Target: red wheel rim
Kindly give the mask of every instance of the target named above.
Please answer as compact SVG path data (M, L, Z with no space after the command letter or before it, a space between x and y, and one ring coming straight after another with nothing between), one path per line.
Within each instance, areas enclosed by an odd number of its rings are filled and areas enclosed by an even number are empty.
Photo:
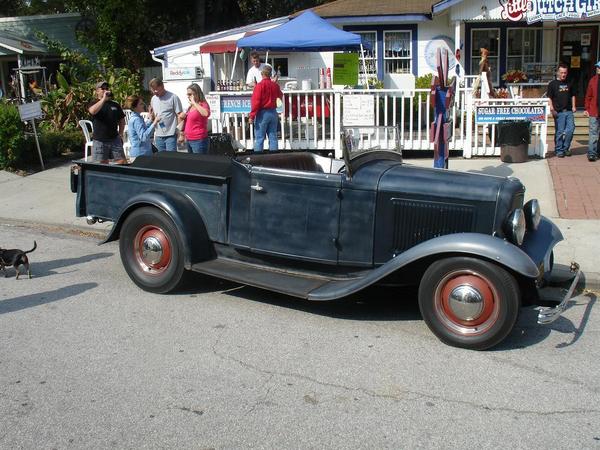
M480 273L467 270L460 270L448 274L439 282L435 292L435 313L440 321L449 331L462 336L477 336L489 331L498 320L500 308L498 291L490 280ZM471 308L477 313L460 316L456 309L456 304L453 300L452 293L461 289L473 293L478 300Z
M150 275L160 275L168 268L171 261L172 249L171 243L165 232L160 228L153 225L146 225L139 230L136 235L134 241L134 253L136 261L141 270Z

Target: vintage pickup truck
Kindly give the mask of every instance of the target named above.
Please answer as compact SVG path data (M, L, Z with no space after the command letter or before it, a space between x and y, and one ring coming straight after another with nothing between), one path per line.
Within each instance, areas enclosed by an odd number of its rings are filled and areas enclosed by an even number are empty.
M122 263L132 280L144 290L163 294L175 289L190 270L314 301L340 299L377 283L399 286L418 285L418 304L429 328L446 344L473 349L485 349L500 343L512 330L522 304L544 304L537 322L549 323L562 313L579 277L578 267L565 299L557 306L545 304L539 293L548 280L553 264L553 247L563 238L557 227L541 214L537 200L524 201L525 187L515 178L416 167L402 163L401 154L387 151L368 151L352 156L346 151L342 161L306 152L297 152L230 156L160 153L151 157L139 157L130 165L107 165L77 161L71 176L71 188L76 194L76 214L90 222L111 220L114 224L105 242L119 240Z

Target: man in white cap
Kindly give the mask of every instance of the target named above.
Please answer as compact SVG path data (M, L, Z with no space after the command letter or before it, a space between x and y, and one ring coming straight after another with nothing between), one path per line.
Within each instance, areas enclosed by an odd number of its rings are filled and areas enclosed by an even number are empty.
M600 126L599 127L600 115L600 60L595 65L596 74L589 80L585 97L585 110L584 114L589 118L589 140L587 157L589 162L595 162L598 158L598 142Z
M112 93L109 88L109 84L105 81L99 81L95 86L96 99L89 104L88 111L92 117L93 131L93 139L92 156L93 160L102 163L108 163L111 158L117 164L122 164L127 163L123 147L123 136L125 125L125 115L120 105L116 102L112 100Z

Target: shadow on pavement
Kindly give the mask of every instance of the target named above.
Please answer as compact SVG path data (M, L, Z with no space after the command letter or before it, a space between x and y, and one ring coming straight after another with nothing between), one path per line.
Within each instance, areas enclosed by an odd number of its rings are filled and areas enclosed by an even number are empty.
M39 278L56 274L55 269L72 266L74 266L96 260L113 256L113 253L103 252L105 253L99 253L73 258L68 258L37 262L30 259L32 277ZM13 275L15 275L14 270L12 268ZM22 272L21 276L23 276Z
M514 173L510 166L506 164L502 164L498 166L487 166L480 169L471 169L466 172L473 173L492 175L506 177L513 175Z
M522 308L517 323L510 334L502 343L490 350L497 351L525 348L539 343L546 339L552 331L567 335L572 335L571 339L556 345L556 348L563 348L572 345L578 341L588 323L591 310L596 301L596 295L590 292L581 294L577 297L581 301L573 300L569 303L567 310L575 305L583 305L582 299L588 298L578 326L562 314L555 322L547 325L541 325L537 324L538 310L533 306Z
M65 299L82 293L98 286L98 283L81 283L66 287L62 287L54 290L12 298L0 301L0 314L10 313L37 306Z
M195 273L187 288L179 291L174 295L199 295L211 292L219 292L241 299L302 311L308 313L349 320L389 321L404 320L421 320L421 315L418 309L416 288L409 288L371 287L351 296L339 300L318 302L306 300L283 294L219 279L201 274Z
M241 299L338 319L364 321L382 321L386 322L423 320L418 305L416 288L399 288L375 286L340 300L319 302L310 301L249 286L235 283L200 274L195 273L192 281L187 289L179 291L177 295L199 295L211 292L220 292ZM501 344L487 351L504 351L524 348L535 345L545 340L552 331L573 335L571 341L558 344L557 349L574 344L582 334L589 319L592 307L596 301L596 295L591 293L579 293L577 305L582 305L581 299L589 298L579 324L575 325L572 321L562 315L554 323L547 325L537 325L538 312L535 305L521 308L518 320L509 336ZM575 301L570 304L571 308Z

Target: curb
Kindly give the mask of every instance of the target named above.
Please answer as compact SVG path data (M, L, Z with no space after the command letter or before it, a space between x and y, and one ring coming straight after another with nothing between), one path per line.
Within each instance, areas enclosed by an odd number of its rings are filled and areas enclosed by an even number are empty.
M108 231L101 231L91 228L72 225L40 222L33 222L25 220L13 219L4 218L0 217L0 226L4 226L16 228L25 228L45 231L51 233L59 233L73 235L86 238L90 237L102 240L106 238Z

